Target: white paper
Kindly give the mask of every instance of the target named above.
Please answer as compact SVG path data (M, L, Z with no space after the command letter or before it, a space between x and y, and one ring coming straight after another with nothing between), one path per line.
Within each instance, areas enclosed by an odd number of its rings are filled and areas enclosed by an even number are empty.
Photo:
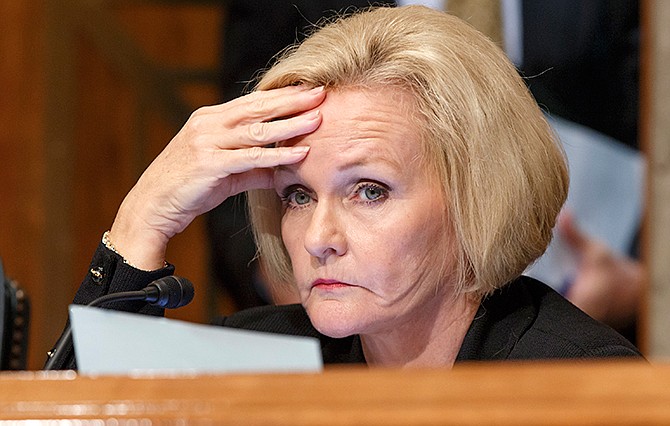
M640 153L610 137L578 124L555 117L548 119L564 146L570 169L570 179L569 194L565 207L571 211L580 230L592 238L605 243L616 253L626 254L630 251L642 218L645 168L644 159ZM560 292L565 292L576 272L577 260L558 232L554 232L554 238L546 253L525 273L544 282Z
M70 316L78 369L80 374L94 375L176 373L295 372L320 372L323 367L319 339L308 337L289 336L198 324L163 318L77 305L70 305Z

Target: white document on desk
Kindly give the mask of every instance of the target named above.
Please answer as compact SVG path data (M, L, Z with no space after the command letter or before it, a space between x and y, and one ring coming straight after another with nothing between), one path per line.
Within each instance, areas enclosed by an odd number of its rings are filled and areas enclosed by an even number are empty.
M319 339L308 337L290 336L191 323L182 321L71 304L70 314L77 364L79 373L88 375L141 374L167 373L172 374L187 373L192 374L250 372L258 373L271 372L320 372L323 367Z

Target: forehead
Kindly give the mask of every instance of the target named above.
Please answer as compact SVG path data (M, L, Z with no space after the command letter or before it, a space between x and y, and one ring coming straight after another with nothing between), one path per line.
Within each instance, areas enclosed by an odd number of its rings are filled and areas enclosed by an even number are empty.
M364 89L350 89L328 92L326 99L319 108L322 115L322 122L319 128L313 133L287 141L283 145L307 145L311 147L308 158L331 162L343 162L353 166L361 162L377 161L383 163L393 164L397 167L407 166L421 159L422 148L420 140L419 128L414 118L414 104L411 95L402 89L392 88L383 88L378 90Z

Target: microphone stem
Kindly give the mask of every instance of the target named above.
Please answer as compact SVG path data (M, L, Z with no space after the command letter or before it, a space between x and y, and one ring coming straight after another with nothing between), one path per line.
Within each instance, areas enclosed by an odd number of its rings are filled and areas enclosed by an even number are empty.
M72 347L72 330L69 324L59 340L56 345L49 354L49 358L43 368L43 370L53 370L56 362L60 360L66 348Z
M117 301L121 300L126 301L141 300L145 300L147 296L147 292L143 290L133 291L109 294L101 297L95 300L88 305L87 306L95 307L103 304Z
M66 348L72 347L72 330L69 322L66 329L54 348L50 353L48 360L42 370L52 370L56 363L61 359ZM95 307L103 304L121 300L127 301L140 300L145 300L147 297L147 292L143 290L138 291L133 291L109 294L101 297L88 304L87 306Z

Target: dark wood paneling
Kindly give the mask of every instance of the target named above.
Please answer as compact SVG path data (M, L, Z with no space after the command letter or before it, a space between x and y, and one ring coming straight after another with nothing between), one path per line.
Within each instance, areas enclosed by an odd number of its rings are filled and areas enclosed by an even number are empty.
M33 311L42 316L47 308L46 296L51 290L45 268L42 248L46 244L48 215L44 208L46 165L46 154L43 142L45 77L44 70L44 7L41 2L0 2L0 91L2 99L0 103L0 212L0 253L7 273L25 287L32 299ZM38 342L45 338L42 321L37 318L31 332L31 348L39 348ZM33 366L37 358L45 358L31 352L30 361Z
M72 1L54 0L30 2L0 2L0 88L3 100L0 104L0 201L0 253L8 273L25 287L33 303L29 364L32 369L41 368L47 350L56 338L66 318L66 308L87 268L90 257L102 234L110 225L119 204L142 170L170 139L193 109L201 105L215 103L218 97L217 88L210 78L218 61L222 13L219 5L190 3ZM169 250L169 260L178 265L178 271L198 284L198 296L192 306L172 316L198 322L207 322L207 272L204 230L200 220L176 239ZM189 82L190 76L200 76L196 83ZM173 71L194 70L182 74Z

